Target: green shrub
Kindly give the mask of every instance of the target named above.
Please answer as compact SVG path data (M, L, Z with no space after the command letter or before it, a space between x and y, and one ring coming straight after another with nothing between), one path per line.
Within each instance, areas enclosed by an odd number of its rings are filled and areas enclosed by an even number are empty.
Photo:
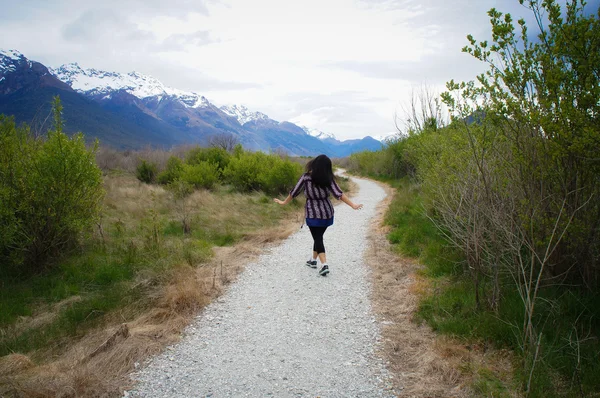
M184 168L183 160L176 156L172 156L168 159L166 169L158 175L158 182L161 184L169 184L178 179L182 176Z
M70 138L62 133L61 106L57 97L54 102L55 130L49 132L46 139L33 138L27 127L16 127L12 118L0 117L0 205L0 270L4 271L10 269L23 271L22 266L38 270L48 266L48 259L57 255L64 249L75 244L83 231L89 228L97 220L103 195L101 172L95 161L96 144L91 150L87 150L82 133Z
M185 182L197 188L211 189L218 182L219 176L217 165L205 161L201 161L194 165L184 164L182 179Z
M30 153L33 143L29 135L29 131L26 127L16 128L13 118L7 118L3 115L0 115L0 256L5 258L16 255L12 248L17 244L19 227L20 220L17 215L17 210L21 195L18 183L21 177L26 175L24 163L27 157L20 154Z
M201 162L208 162L214 164L219 172L219 176L229 163L231 156L225 149L217 147L205 148L198 147L191 150L188 154L186 158L186 162L191 165L195 165Z
M259 176L261 187L263 191L272 195L276 195L280 193L287 193L293 188L302 172L302 168L300 164L281 159L278 157L273 157L270 167L263 169Z
M157 173L157 166L153 163L147 162L146 160L142 160L138 166L136 170L136 174L137 178L141 181L149 184L155 182Z
M244 192L249 192L255 190L259 190L261 186L259 176L264 166L264 161L267 155L259 152L255 153L243 152L237 156L233 157L224 171L224 177L226 181L230 183L238 190Z
M286 193L291 190L302 172L302 168L299 164L283 159L276 155L270 155L260 152L241 152L231 158L229 164L223 173L225 180L230 183L238 190L242 192L249 192L255 190L262 190L270 194Z
M366 151L354 153L349 157L347 162L349 171L372 177L381 178L392 178L397 179L406 176L412 176L415 171L415 166L405 152L406 152L406 144L409 138L404 136L387 142L385 147L378 151Z
M204 152L206 149L199 146L196 146L187 152L185 158L185 163L193 165L198 163L201 161L205 161L206 159L204 157Z

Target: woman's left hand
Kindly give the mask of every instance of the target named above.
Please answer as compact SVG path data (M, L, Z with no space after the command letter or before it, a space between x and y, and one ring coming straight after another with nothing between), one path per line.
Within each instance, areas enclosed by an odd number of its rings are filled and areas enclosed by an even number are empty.
M285 205L289 203L292 199L291 195L288 195L284 201L281 200L277 198L274 198L274 201L280 205Z

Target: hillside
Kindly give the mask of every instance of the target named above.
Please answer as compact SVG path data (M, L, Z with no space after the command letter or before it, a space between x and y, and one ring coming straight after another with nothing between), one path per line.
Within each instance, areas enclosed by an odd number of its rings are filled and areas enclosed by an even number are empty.
M82 68L76 63L50 68L38 62L32 61L17 51L0 51L0 113L14 116L17 121L28 123L41 132L49 127L47 122L52 97L59 95L64 105L65 131L71 133L82 131L90 141L96 137L104 144L123 149L136 149L146 146L167 148L182 144L195 144L206 145L213 136L231 135L247 149L269 152L277 151L297 156L312 156L323 153L333 157L343 157L362 150L376 150L381 148L381 143L370 137L359 140L340 141L330 134L319 134L290 122L273 120L263 113L252 111L243 106L233 105L218 107L202 95L169 87L153 77L134 72L126 74Z

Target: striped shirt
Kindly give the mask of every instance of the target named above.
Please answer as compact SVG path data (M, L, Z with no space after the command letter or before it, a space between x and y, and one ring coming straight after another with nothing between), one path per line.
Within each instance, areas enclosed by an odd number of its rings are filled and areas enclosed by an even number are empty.
M333 217L334 213L334 209L329 197L330 192L335 198L340 199L344 194L336 182L332 180L331 184L326 188L321 187L314 184L309 173L305 173L301 177L294 188L290 193L291 197L296 197L304 190L306 198L305 211L306 218L329 219Z

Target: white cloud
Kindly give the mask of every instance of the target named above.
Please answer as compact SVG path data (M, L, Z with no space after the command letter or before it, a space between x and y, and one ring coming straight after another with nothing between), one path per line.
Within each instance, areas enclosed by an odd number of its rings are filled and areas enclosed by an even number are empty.
M470 32L479 38L489 35L488 9L494 6L505 11L509 3L499 0L458 0L451 2L440 0L204 0L106 0L102 2L23 0L19 2L0 0L0 47L19 50L29 57L51 66L77 61L85 67L126 72L133 70L152 75L170 86L203 94L218 104L239 103L267 114L275 119L297 121L344 138L383 134L394 130L394 115L410 94L411 87L427 81L438 89L449 79L471 79L481 70L481 66L460 52ZM514 0L508 11L525 11Z

